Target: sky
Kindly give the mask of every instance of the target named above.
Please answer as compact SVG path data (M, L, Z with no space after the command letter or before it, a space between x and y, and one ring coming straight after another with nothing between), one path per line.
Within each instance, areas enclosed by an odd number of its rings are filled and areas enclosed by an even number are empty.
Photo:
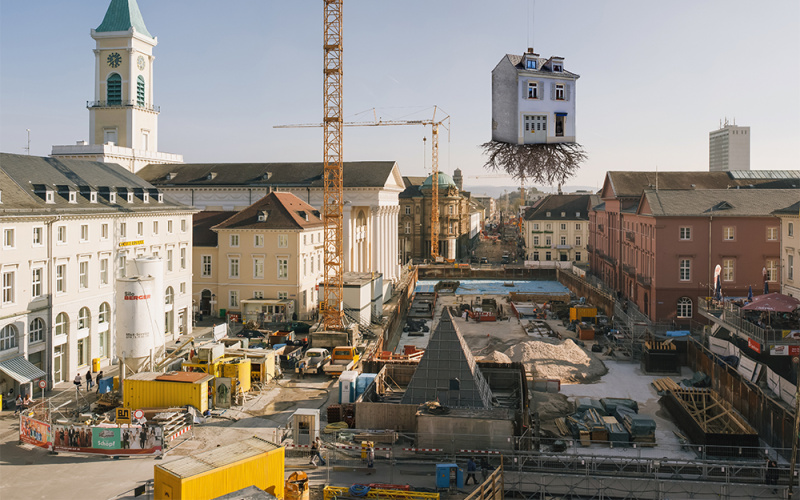
M563 56L565 69L580 75L576 91L577 138L589 157L567 187L600 188L607 170L703 171L708 169L708 135L725 118L751 128L751 169L796 169L800 167L800 3L796 0L675 0L668 2L632 0L344 0L344 117L348 121L423 119L450 115L450 126L440 134L440 172L462 168L466 188L479 195L484 186L511 186L515 183L485 169L481 144L491 139L491 71L506 53L522 54L530 45L543 57ZM322 128L275 129L275 124L320 123L322 115L323 2L319 0L169 0L138 0L149 33L157 37L154 92L159 114L159 151L183 154L186 162L245 162L322 161ZM24 154L30 128L30 154L47 156L53 146L89 139L87 101L93 100L94 58L90 30L100 24L111 0L0 0L0 152ZM430 170L430 126L348 127L344 132L344 160L397 160L402 175L422 175Z

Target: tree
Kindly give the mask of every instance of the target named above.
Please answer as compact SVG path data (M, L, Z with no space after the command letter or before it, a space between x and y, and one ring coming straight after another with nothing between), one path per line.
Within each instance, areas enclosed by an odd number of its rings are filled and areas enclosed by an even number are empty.
M580 166L588 157L580 144L574 143L528 144L517 145L495 141L491 141L481 145L488 158L485 167L495 171L501 171L511 175L514 179L548 185L563 185L565 181L576 174Z

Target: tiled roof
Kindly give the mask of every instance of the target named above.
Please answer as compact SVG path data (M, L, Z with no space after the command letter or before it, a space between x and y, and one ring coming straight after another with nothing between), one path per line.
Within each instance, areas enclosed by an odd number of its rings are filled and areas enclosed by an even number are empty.
M774 211L773 214L787 215L791 215L800 216L800 202L791 205Z
M762 189L735 189L677 190L646 190L643 195L649 206L653 216L706 216L723 217L768 216L792 202L800 201L800 189L782 189L770 190L767 197Z
M193 164L151 164L138 171L137 175L156 186L163 187L241 186L266 187L323 187L323 163L318 162L310 163L215 163ZM345 187L382 187L386 185L396 163L392 161L344 162L343 167L343 183Z
M639 198L645 189L673 190L678 189L694 189L698 190L713 189L724 189L738 187L753 187L767 189L800 187L800 183L797 179L789 178L734 178L727 172L685 171L652 172L634 171L609 171L606 175L606 180L611 186L614 196L618 198L625 197Z
M204 247L216 247L218 243L218 236L216 232L211 230L211 227L215 226L220 223L235 215L238 212L232 211L201 211L193 215L193 246Z
M212 228L213 229L305 229L324 226L318 210L301 200L291 193L271 192L253 204ZM259 216L263 214L267 215L265 220L259 220Z
M406 198L419 197L423 196L420 189L422 184L428 177L416 176L403 176L402 178L406 189L399 194L399 198Z
M166 209L177 209L194 210L190 207L172 202L165 196L163 202L158 202L158 189L117 164L90 161L0 153L0 188L3 192L3 202L0 206L0 213L13 213L21 211L37 213L106 213L110 211L160 211ZM111 203L108 196L109 191L117 193L117 203ZM47 203L46 195L47 190L54 192L53 203ZM133 202L127 203L127 194L130 190L134 193ZM97 193L97 202L92 202L90 196L91 190ZM76 194L74 203L69 201L70 191ZM144 193L148 193L149 201L144 202Z
M563 77L567 79L576 79L580 76L565 69L560 72L553 72L552 70L545 68L545 63L550 60L547 58L535 58L537 61L537 69L529 69L524 67L523 62L523 56L515 54L506 54L506 56L513 66L518 70L523 70L530 73Z
M551 220L555 221L564 220L588 220L588 212L590 200L593 195L587 194L555 194L546 196L534 207L527 210L524 216L525 220ZM550 217L547 216L547 212L550 212ZM560 216L563 211L565 216ZM576 213L581 214L576 217Z
M111 3L100 26L94 31L99 32L107 32L128 31L132 26L138 32L152 38L146 27L136 0L111 0Z

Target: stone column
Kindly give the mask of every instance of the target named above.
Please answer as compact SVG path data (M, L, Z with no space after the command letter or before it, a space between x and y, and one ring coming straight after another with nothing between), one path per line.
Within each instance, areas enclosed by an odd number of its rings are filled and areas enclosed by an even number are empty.
M380 210L378 206L370 206L372 234L368 240L371 247L369 250L370 261L367 269L371 271L378 271L379 267L379 246L380 248L379 239L380 232L379 221L379 216Z
M351 271L352 269L351 249L353 248L354 237L353 232L353 225L351 221L351 206L348 204L343 206L343 222L342 226L343 236L343 250L344 260L343 265L344 271ZM323 242L324 240L324 233L323 235Z
M399 277L399 229L399 219L400 207L395 205L394 210L394 214L392 226L392 233L394 236L394 251L392 257L392 268L393 278L396 279Z

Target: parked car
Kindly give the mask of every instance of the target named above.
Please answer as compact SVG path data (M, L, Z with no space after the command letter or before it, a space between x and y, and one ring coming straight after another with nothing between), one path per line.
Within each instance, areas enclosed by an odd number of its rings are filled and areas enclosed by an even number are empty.
M251 339L264 339L266 335L263 331L247 329L243 329L236 334L237 337Z

